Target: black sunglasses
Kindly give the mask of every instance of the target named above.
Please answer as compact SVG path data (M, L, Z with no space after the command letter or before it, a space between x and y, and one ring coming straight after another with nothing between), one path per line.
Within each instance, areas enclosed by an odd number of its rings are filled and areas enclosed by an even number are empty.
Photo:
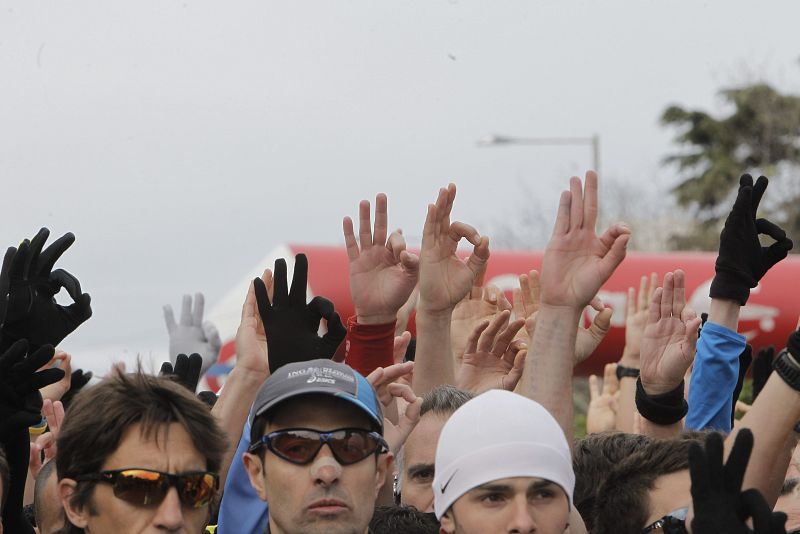
M130 503L140 506L148 506L161 504L171 486L176 488L181 502L184 506L192 508L200 508L207 505L214 497L218 488L218 475L207 472L191 472L175 474L140 468L125 469L104 471L98 473L81 475L74 477L76 481L87 481L106 482L112 485L115 496Z
M641 534L648 534L658 529L662 529L663 534L687 534L685 523L686 518L688 514L688 508L682 508L671 512L653 523L645 527L641 532Z
M345 428L324 432L312 429L302 428L292 428L272 432L263 436L249 447L248 452L254 453L264 446L281 458L297 465L304 465L310 463L320 451L323 445L327 444L336 460L343 465L347 465L356 463L375 453L384 453L389 451L388 445L379 433L357 428Z

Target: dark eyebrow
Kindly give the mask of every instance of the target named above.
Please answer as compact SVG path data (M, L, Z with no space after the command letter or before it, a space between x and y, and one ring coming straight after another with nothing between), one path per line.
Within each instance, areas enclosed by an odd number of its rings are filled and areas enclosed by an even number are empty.
M433 471L435 468L435 464L431 463L425 464L416 464L412 465L407 468L407 473L410 475L414 475L424 471L429 470Z
M556 484L552 482L547 480L538 480L530 485L527 490L528 493L530 493L549 488Z
M512 491L512 488L508 485L489 482L485 484L475 487L474 490L493 492L502 493L506 493Z

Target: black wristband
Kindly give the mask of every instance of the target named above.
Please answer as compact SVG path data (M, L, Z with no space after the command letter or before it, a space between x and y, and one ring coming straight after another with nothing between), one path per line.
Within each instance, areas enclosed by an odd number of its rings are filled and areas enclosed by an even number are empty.
M784 349L775 360L773 364L775 372L783 379L785 383L795 390L800 392L800 366L790 352L786 349Z
M649 395L645 392L640 379L637 379L635 402L637 409L641 416L650 421L656 424L663 425L670 425L679 422L688 413L688 405L684 397L684 381L681 381L678 387L671 391L660 395Z
M640 369L636 368L628 367L618 364L616 368L616 375L618 380L620 380L624 377L638 378L640 374Z

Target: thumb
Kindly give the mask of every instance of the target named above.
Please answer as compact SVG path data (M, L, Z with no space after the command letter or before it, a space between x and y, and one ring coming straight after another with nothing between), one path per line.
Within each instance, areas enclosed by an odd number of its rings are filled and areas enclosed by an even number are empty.
M590 332L595 339L602 340L608 332L610 327L611 318L613 314L613 310L610 308L605 308L596 315L589 329Z
M419 265L420 261L419 257L415 254L411 253L404 249L400 254L400 262L404 270L410 275L415 278L417 277L419 269Z
M207 356L214 356L214 361L216 361L219 351L222 345L221 339L218 331L215 325L209 321L205 321L202 325L203 333L209 344L216 354Z

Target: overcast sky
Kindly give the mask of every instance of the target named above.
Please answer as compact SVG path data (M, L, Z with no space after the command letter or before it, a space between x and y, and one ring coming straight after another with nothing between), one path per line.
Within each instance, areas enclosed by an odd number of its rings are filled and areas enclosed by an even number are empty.
M722 112L718 88L763 77L784 90L800 91L799 4L795 1L480 1L476 0L374 1L81 1L0 1L0 176L2 180L0 243L11 245L46 225L57 235L73 230L78 240L59 264L77 275L93 299L95 317L68 340L73 350L111 344L141 347L167 346L160 305L180 302L181 293L203 290L212 305L279 242L341 244L341 216L355 214L358 201L383 190L390 196L390 225L403 227L412 241L419 239L425 208L439 186L453 180L460 186L455 215L483 229L524 209L520 183L536 194L530 205L553 207L570 174L584 171L592 162L589 148L476 147L477 138L493 133L527 136L602 136L601 180L646 184L663 191L677 178L659 162L671 149L671 132L658 126L658 115L670 102Z

